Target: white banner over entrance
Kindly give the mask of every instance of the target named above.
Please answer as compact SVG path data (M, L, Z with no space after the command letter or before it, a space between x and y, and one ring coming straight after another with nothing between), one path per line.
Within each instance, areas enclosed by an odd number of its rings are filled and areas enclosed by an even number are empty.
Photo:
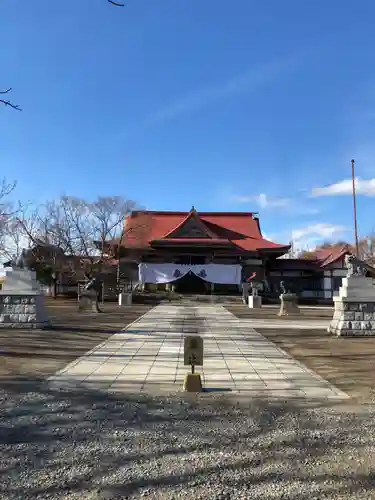
M194 273L195 275L208 282L218 284L241 284L241 265L212 264L200 265L190 265L166 263L161 264L155 263L141 263L139 266L139 279L142 284L147 283L151 283L155 284L162 283L169 283L178 280L190 272Z

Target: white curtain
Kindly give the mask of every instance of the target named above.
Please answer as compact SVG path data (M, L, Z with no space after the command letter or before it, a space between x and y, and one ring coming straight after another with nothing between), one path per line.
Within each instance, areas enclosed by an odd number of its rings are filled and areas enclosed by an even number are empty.
M161 283L169 283L174 281L182 277L187 274L190 270L190 265L181 265L166 263L161 264L147 263L140 263L139 266L139 279L142 284L147 283L152 283L156 284Z
M192 272L206 281L211 283L222 284L241 284L241 265L210 264L206 265L195 265L191 266Z
M175 281L190 272L192 272L205 281L218 284L241 284L241 265L235 265L208 264L204 265L186 265L166 263L165 264L149 263L141 263L139 266L139 278L141 283L167 283Z

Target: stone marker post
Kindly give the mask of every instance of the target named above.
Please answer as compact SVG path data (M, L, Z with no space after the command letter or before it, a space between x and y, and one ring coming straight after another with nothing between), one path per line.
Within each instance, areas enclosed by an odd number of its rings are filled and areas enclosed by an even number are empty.
M191 373L186 373L184 381L184 390L188 392L202 392L202 385L201 378L199 373L195 373L195 366L203 366L203 339L199 336L185 336L184 343L184 366L191 366Z

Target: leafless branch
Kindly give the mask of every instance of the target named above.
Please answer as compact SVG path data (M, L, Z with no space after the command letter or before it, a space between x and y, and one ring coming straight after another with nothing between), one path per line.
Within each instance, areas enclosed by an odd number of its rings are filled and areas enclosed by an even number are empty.
M14 220L14 218L17 213L19 209L9 197L16 185L15 181L9 183L4 177L0 182L0 254L1 258L8 257L9 235L12 239L13 237L10 229Z
M127 201L120 197L100 197L92 202L75 197L63 196L59 200L47 202L40 213L37 226L37 231L32 237L44 242L48 245L58 247L61 251L72 264L72 270L79 274L84 273L89 279L97 272L107 269L107 265L114 256L111 252L107 253L107 247L106 242L119 236L123 228L125 218L135 206L134 202Z
M108 2L118 7L124 7L125 5L126 4L119 3L112 0L108 0Z
M8 106L11 108L15 110L22 111L22 110L19 105L15 104L14 104L9 100L5 100L7 99L0 98L0 103L5 104L3 105ZM107 0L109 3L117 7L125 7L126 4L120 3L113 0ZM12 91L12 87L7 89L8 90L0 91L0 95L4 95L8 94Z
M21 111L22 111L19 105L12 104L9 100L7 100L0 98L0 103L2 103L6 106L8 106L16 110ZM4 91L0 91L0 95L4 95L7 94L12 91L12 88L8 88L8 89Z

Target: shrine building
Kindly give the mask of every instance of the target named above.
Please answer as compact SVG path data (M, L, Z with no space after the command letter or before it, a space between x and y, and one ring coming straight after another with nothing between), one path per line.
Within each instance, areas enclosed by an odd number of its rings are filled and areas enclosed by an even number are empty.
M138 267L140 283L150 289L164 289L172 288L179 293L193 293L197 294L218 293L228 294L241 292L241 284L256 272L256 280L262 282L269 274L277 258L288 252L290 246L269 241L262 236L259 219L256 213L248 212L199 212L193 207L189 212L145 211L134 211L126 218L125 229L120 245L121 262L132 262Z

